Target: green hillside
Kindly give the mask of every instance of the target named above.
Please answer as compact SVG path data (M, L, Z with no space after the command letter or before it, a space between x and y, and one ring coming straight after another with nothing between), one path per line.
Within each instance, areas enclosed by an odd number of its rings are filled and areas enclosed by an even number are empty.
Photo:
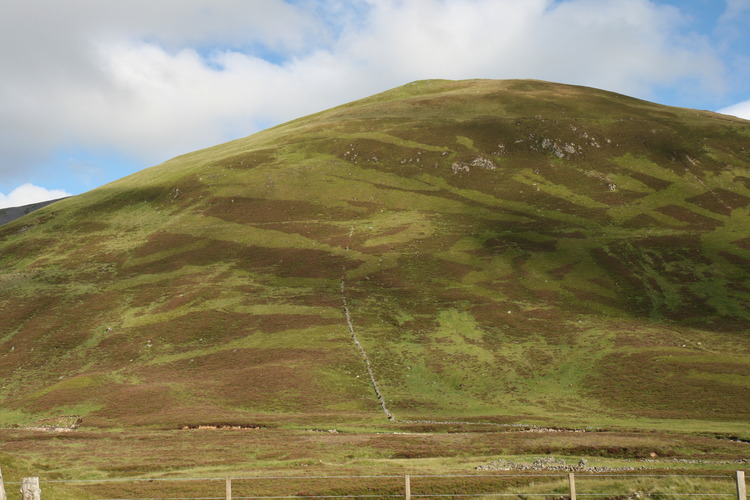
M88 428L144 426L171 428L221 423L294 426L335 422L374 426L415 420L672 429L677 419L685 429L747 432L750 405L750 122L708 112L667 107L599 90L541 81L421 81L260 132L253 136L182 156L77 197L59 201L0 228L0 426L27 425L60 415L80 415Z

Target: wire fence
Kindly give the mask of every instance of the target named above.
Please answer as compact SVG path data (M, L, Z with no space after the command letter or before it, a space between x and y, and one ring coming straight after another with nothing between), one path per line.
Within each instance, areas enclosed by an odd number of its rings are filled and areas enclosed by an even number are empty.
M221 500L274 499L403 498L407 500L422 498L547 498L551 499L604 498L620 499L633 498L732 498L747 500L743 470L732 473L684 474L538 473L516 474L512 473L383 475L265 476L163 478L128 478L52 480L38 480L45 499L86 500ZM4 485L20 485L23 483L6 481Z

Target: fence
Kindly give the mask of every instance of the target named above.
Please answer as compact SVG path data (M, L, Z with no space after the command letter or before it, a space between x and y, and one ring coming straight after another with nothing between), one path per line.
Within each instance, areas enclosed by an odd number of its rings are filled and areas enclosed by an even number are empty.
M58 495L67 498L79 498L68 491L63 495L64 488L76 488L74 494L85 500L216 500L318 498L403 498L407 500L419 498L494 498L513 497L522 498L535 497L576 500L580 498L633 498L631 491L601 491L590 486L595 482L622 487L624 481L631 485L635 482L652 485L659 481L691 480L693 489L697 479L703 486L712 486L719 491L683 491L671 487L635 493L635 497L681 498L686 497L709 498L733 498L747 500L744 470L733 473L701 474L613 474L609 473L525 474L415 475L266 476L215 478L165 478L69 480L40 480L36 478L25 478L23 482L6 481L4 485L21 485L22 497L10 495L6 499L41 500L41 491L54 490L43 498L55 499ZM4 500L2 476L0 472L0 500ZM317 482L328 483L321 487L310 486ZM117 491L117 496L106 495L108 491Z

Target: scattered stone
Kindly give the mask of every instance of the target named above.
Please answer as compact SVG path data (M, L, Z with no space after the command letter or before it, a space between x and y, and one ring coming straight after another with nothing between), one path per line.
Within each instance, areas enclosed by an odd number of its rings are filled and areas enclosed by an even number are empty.
M647 459L639 459L638 462L651 463L661 463L670 462L686 464L701 464L705 465L708 464L713 465L722 464L726 465L733 464L743 464L750 463L750 458L746 458L733 460L708 460L692 459L672 458L668 460L649 458Z
M488 464L476 466L475 470L487 471L506 470L535 471L591 472L604 472L643 470L647 468L643 466L635 467L617 467L595 466L589 466L587 460L582 458L577 465L568 465L565 460L553 457L539 457L531 463L517 463L503 459L498 459Z
M52 417L38 420L31 425L19 427L25 430L48 432L70 432L79 428L83 421L79 415L61 415L63 416Z
M480 156L479 156L472 160L471 165L477 167L483 168L487 170L496 170L497 166L490 159Z
M181 430L260 430L264 427L259 426L245 425L185 425L181 427Z

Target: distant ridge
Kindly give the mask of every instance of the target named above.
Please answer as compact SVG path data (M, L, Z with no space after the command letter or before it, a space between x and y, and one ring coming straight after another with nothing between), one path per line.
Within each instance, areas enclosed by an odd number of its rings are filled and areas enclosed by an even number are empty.
M0 226L4 225L25 215L35 211L58 201L65 199L66 197L39 202L17 207L0 208Z

